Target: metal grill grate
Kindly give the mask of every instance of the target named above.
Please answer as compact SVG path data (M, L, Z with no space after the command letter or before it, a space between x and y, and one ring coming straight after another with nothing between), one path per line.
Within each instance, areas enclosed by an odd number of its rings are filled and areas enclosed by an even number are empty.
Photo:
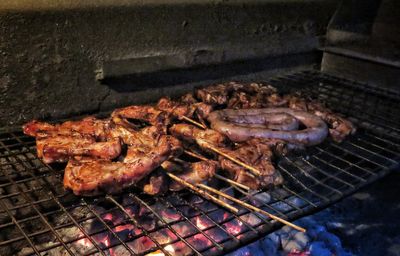
M25 255L46 253L46 255L93 255L145 255L149 253L170 255L189 254L218 255L242 246L279 227L277 222L235 205L241 212L233 214L189 192L172 193L167 196L150 197L139 192L93 199L76 197L62 188L62 173L57 166L47 166L35 157L34 139L25 136L19 131L0 133L0 255ZM285 185L270 191L250 194L238 188L224 186L224 190L254 205L281 217L291 220L321 209L386 174L400 162L400 120L398 114L400 110L400 94L341 79L314 71L307 71L273 79L269 83L283 90L288 88L303 89L324 101L333 109L353 119L361 129L351 138L340 144L328 141L301 154L285 157L279 161L278 168L285 177Z

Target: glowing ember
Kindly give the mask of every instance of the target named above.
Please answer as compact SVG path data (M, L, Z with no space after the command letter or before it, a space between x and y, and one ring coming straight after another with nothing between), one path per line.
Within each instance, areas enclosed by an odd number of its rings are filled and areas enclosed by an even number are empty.
M203 230L209 227L210 225L209 221L207 221L207 219L203 217L199 217L201 216L195 218L195 223L197 227L201 230Z
M168 245L164 247L164 250L172 254L172 256L174 252L175 253L174 247L172 245Z
M105 220L112 221L113 219L113 215L110 213L108 213L104 215L103 219Z
M162 211L161 210L161 215L164 220L169 223L170 222L176 221L181 219L182 218L180 214L175 211L171 209L166 209Z
M204 250L204 249L209 247L212 246L212 242L208 239L202 234L197 234L188 240L190 241L189 242L194 245L194 247L198 250Z
M308 251L301 251L294 249L289 253L288 252L288 256L309 256L310 254L310 252Z
M175 250L173 246L172 245L168 245L164 247L164 250L172 255L174 255L175 254ZM148 256L162 256L166 255L160 250L158 250L156 251L145 255Z
M92 247L92 244L89 239L85 238L78 240L77 243L86 247L90 247L88 248Z
M116 232L120 232L126 230L133 230L134 228L134 226L130 224L124 224L126 225L122 225L114 227L114 231Z
M223 226L225 227L228 232L234 235L235 235L239 234L242 230L243 222L239 221L235 219L235 220L229 222L224 224Z

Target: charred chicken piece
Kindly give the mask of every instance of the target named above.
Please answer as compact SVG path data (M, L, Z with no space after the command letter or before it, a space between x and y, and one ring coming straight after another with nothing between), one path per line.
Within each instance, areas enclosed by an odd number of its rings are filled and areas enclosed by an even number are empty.
M190 103L190 104L174 101L167 97L163 97L158 101L157 108L161 110L171 114L174 119L182 120L183 117L194 118L195 114L201 117L202 118L206 118L212 110L212 106L201 102L199 103Z
M209 129L203 130L195 127L195 126L187 124L174 124L169 130L172 135L177 138L190 143L197 143L201 148L204 141L208 143L217 147L225 147L228 141L226 137L222 134L213 130Z
M196 92L196 96L203 102L207 104L220 106L218 105L226 105L229 99L229 85L227 84L218 84L210 86L209 86L205 88L198 89Z
M214 161L208 160L210 161L203 161L191 163L184 164L182 167L182 171L179 170L179 166L172 164L168 163L161 166L167 171L172 172L177 172L177 168L179 172L174 174L184 180L188 182L193 184L197 184L208 180L212 178L215 174L217 167L217 163ZM178 191L186 188L179 183L174 181L170 185L169 189L172 191Z
M171 148L165 135L160 137L154 144L154 148L147 145L134 148L130 147L131 151L128 160L127 158L122 162L114 162L107 160L88 160L84 161L70 160L65 170L64 179L64 187L71 189L76 195L91 196L98 195L104 193L116 193L120 192L124 189L138 183L141 180L148 175L163 162L169 158L171 152Z
M50 136L54 136L59 134L64 135L71 135L75 133L92 136L99 140L105 140L106 138L108 129L110 124L110 120L103 120L90 116L78 121L67 121L63 123L53 125L45 122L41 122L36 120L31 121L23 126L23 132L30 136L35 136L35 137L39 134L43 137L47 135Z
M103 142L96 142L93 137L80 135L61 135L40 137L40 134L36 141L38 157L42 159L45 163L66 162L73 157L88 157L111 160L117 157L121 154L121 142L119 138L116 138L112 140Z
M240 145L234 150L229 151L225 149L224 151L231 156L245 163L254 167L262 173L258 176L251 174L248 170L221 156L219 157L219 161L221 168L228 172L229 176L234 180L253 189L260 189L281 184L283 181L281 174L275 169L271 161L273 154L268 143L258 139L254 139Z
M155 126L149 126L144 128L140 130L136 130L119 125L114 125L109 132L109 136L113 138L121 138L124 143L125 144L130 146L147 144L148 145L153 145L164 132L159 130L159 128Z
M118 109L114 111L111 115L112 119L115 124L120 125L126 128L135 128L133 124L129 122L128 118L129 119L142 121L147 123L160 129L160 130L164 129L169 124L170 118L169 113L160 110L152 106L148 106L144 105L145 106L130 106L123 108Z
M259 83L250 83L228 82L229 83L218 84L209 86L196 91L196 96L205 103L217 106L226 106L229 108L241 109L246 108L253 108L276 107L285 105L286 101L277 94L277 89L267 84Z

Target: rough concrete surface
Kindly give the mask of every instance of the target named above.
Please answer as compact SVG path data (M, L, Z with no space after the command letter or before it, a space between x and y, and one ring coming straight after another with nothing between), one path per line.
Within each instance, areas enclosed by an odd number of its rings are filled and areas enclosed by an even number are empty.
M96 71L100 69L105 61L111 61L164 54L174 54L182 52L197 52L203 49L211 50L218 49L225 53L219 61L235 59L233 49L241 48L242 55L237 58L246 58L246 49L252 49L252 58L259 52L268 56L262 56L264 64L269 62L268 57L270 53L285 56L302 53L311 53L318 45L318 38L325 33L325 28L338 2L332 0L316 1L256 1L214 2L210 1L201 4L189 1L185 4L169 1L148 4L106 5L99 5L75 4L73 8L58 7L53 4L46 6L47 1L40 1L41 8L37 9L29 5L32 1L13 1L25 6L20 10L4 3L0 4L0 126L17 125L33 118L51 119L86 113L90 113L119 106L155 100L168 89L162 88L149 88L146 83L136 86L134 90L121 92L106 83L95 80ZM282 66L292 63L281 61ZM222 70L218 77L226 76ZM248 65L249 70L255 67Z

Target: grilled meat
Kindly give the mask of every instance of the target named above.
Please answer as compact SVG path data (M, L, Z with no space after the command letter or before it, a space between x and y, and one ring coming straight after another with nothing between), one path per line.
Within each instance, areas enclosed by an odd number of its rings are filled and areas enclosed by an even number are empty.
M212 85L198 90L196 92L196 96L205 103L217 106L227 106L227 108L241 109L246 108L253 108L276 107L285 105L286 101L277 94L277 90L272 86L260 83L248 83L228 82L228 83Z
M167 97L163 97L158 101L157 108L168 113L170 113L173 118L181 121L183 117L193 118L196 116L201 118L205 118L209 115L212 110L211 105L206 104L202 102L198 102L188 103L173 101Z
M283 179L279 172L274 167L271 161L273 154L271 149L267 142L258 139L254 139L240 145L234 150L230 150L224 149L224 152L237 159L255 168L261 172L260 176L255 176L248 170L221 156L219 157L219 161L221 168L228 172L232 179L253 189L260 189L274 185L278 185L282 183Z
M196 96L203 102L207 104L214 105L226 105L229 99L229 92L227 89L228 86L225 84L219 84L215 85L209 86L205 88L199 89L196 92Z
M280 139L291 143L307 145L306 146L319 144L325 139L328 133L327 125L317 116L304 111L289 109L291 108L265 108L263 109L248 109L238 110L226 109L213 112L208 119L210 122L213 129L226 135L233 141L238 142L242 142L252 138ZM250 121L256 121L265 120L270 123L274 119L282 122L282 125L273 124L276 129L266 128L240 126L232 122L228 119ZM291 129L296 128L297 122L293 122L294 118L302 123L307 128L300 130L290 130L288 131L281 128L286 127ZM285 120L288 124L284 124Z
M103 193L116 193L120 192L125 188L132 186L148 175L170 156L171 148L165 135L160 137L152 148L145 144L141 147L130 148L129 158L125 158L124 162L113 162L106 160L88 160L84 161L70 160L65 170L64 179L64 186L72 190L76 195L91 196Z
M210 161L202 161L193 163L189 163L182 166L183 171L174 174L187 182L194 184L197 184L208 180L212 178L215 174L217 167L217 163L214 161L208 160ZM171 191L178 191L183 189L186 187L175 181L173 181L169 187ZM179 167L174 164L167 164L161 166L167 171L172 172L176 172Z
M91 116L78 121L67 121L63 123L53 125L45 122L41 122L36 120L31 121L23 126L23 132L28 135L36 137L38 134L42 137L47 136L54 136L59 134L64 135L70 135L78 133L84 135L89 135L94 137L98 140L105 140L107 136L107 133L110 122L109 120L101 120Z
M113 140L102 142L96 142L93 137L80 135L58 135L56 136L52 136L38 137L36 141L38 157L42 159L45 163L62 162L67 162L70 158L79 156L84 157L89 157L112 160L121 154L121 142L119 138Z
M137 120L147 123L158 128L158 129L163 130L169 124L170 118L170 114L164 111L162 111L152 106L145 105L143 106L129 106L124 108L116 109L111 115L113 122L126 128L135 128L133 124L128 119Z
M204 141L215 146L220 147L225 147L227 143L227 138L222 134L213 130L209 129L203 130L195 127L195 126L187 124L174 124L169 130L171 134L177 138L190 143L197 143L201 148Z

